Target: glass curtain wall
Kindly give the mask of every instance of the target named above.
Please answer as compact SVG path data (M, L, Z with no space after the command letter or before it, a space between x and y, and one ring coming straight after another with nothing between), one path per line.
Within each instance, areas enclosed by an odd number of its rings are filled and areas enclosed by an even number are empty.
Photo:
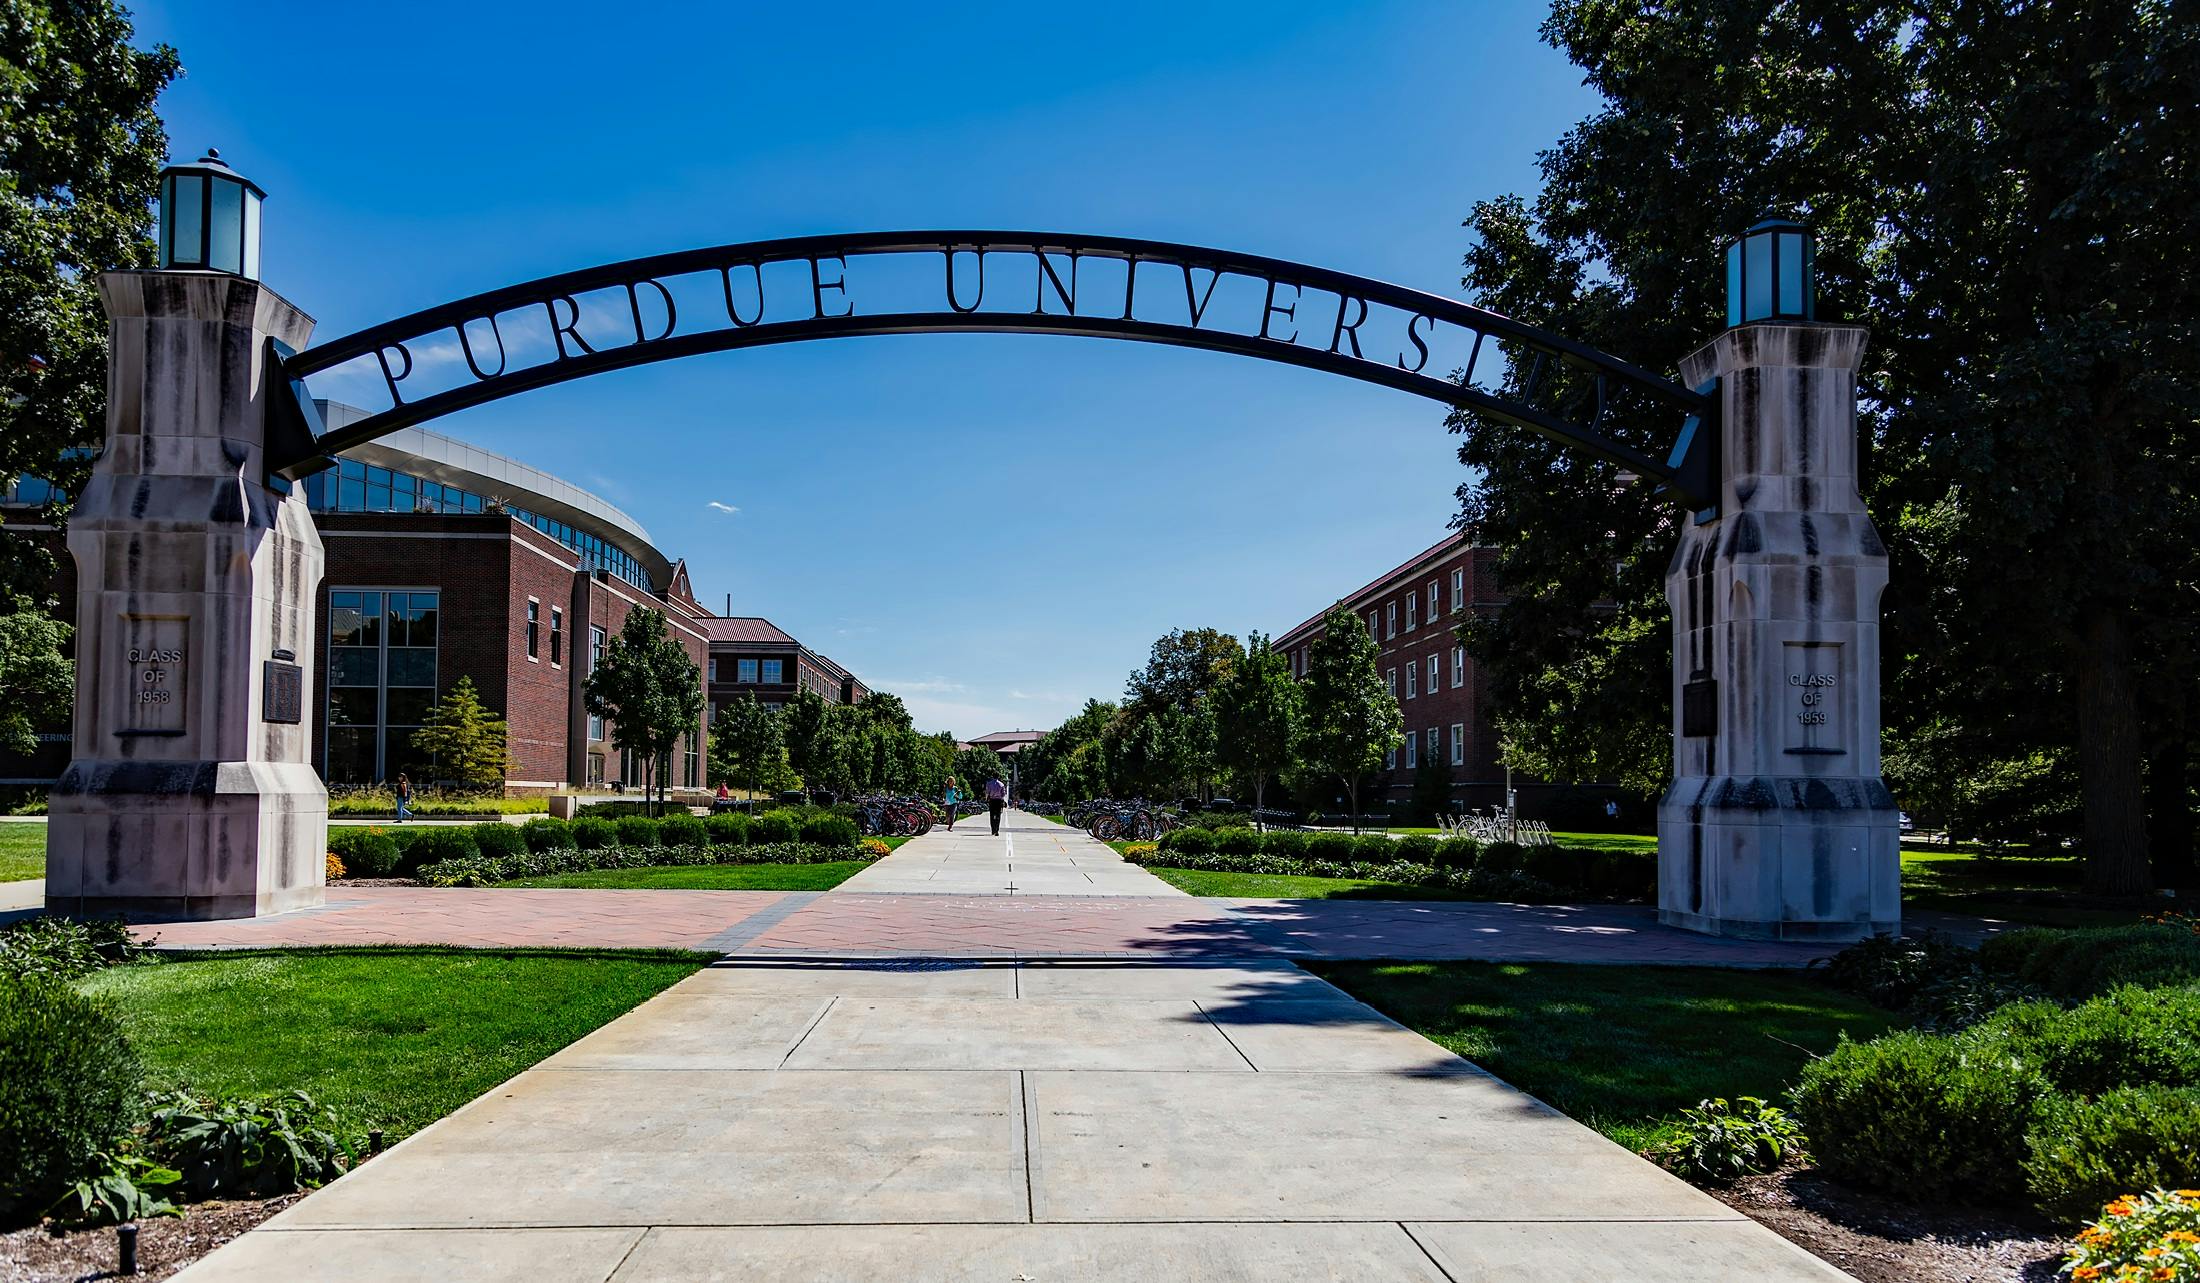
M323 777L334 783L370 783L392 778L401 770L420 774L410 738L426 721L436 697L439 592L348 588L330 590L327 609L330 621L327 699L327 746Z

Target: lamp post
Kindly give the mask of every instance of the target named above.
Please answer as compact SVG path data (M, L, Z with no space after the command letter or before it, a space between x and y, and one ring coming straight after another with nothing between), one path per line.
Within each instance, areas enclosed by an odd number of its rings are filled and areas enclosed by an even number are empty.
M261 206L266 193L222 161L217 150L211 148L198 162L170 166L161 171L158 265L163 270L210 270L257 280L260 273Z
M1728 326L1761 321L1814 321L1814 245L1810 230L1796 221L1768 216L1727 245L1726 256Z

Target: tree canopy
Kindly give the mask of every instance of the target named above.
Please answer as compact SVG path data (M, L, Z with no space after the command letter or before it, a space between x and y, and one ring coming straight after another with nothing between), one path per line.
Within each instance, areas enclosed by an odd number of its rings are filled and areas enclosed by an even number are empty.
M1216 757L1220 765L1240 771L1253 781L1256 807L1264 806L1267 783L1291 768L1296 760L1304 706L1303 695L1284 654L1273 649L1268 638L1256 633L1249 636L1244 657L1235 664L1215 691Z
M411 736L412 749L432 759L434 778L451 780L470 788L501 788L509 770L508 729L506 721L484 705L470 676L461 676L429 712L428 723Z
M609 640L604 656L583 684L587 712L610 719L613 743L653 766L664 763L685 736L698 734L704 706L700 669L670 632L663 614L640 607L630 611L618 634ZM654 784L661 772L652 768L649 780Z
M1323 617L1322 632L1307 648L1304 722L1300 740L1302 761L1308 771L1333 777L1346 788L1357 828L1361 810L1359 796L1362 778L1381 765L1385 751L1399 743L1403 722L1400 706L1377 670L1378 648L1365 623L1339 602Z

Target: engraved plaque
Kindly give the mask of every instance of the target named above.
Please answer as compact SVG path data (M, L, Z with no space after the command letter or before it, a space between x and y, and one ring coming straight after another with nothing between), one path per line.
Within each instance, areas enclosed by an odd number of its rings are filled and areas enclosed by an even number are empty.
M263 664L263 720L268 723L297 724L302 721L302 665L277 659L269 659Z
M185 733L185 711L188 688L188 616L123 615L119 641L123 669L127 674L128 689L122 727L116 733L125 736L179 736Z
M1717 734L1717 714L1718 682L1712 678L1701 678L1684 683L1682 690L1682 733L1684 737L1709 737Z

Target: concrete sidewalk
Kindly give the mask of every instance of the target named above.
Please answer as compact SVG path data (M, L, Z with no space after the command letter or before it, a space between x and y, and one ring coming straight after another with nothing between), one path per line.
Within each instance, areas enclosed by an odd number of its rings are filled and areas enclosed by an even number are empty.
M952 831L942 825L910 841L835 889L841 893L1011 895L1182 896L1181 892L1142 869L1125 861L1111 848L1081 831L1012 808L1004 814L1001 835L991 835L988 816L982 811L961 817Z
M1288 964L1227 965L977 964L722 964L699 973L306 1199L179 1276L194 1283L413 1278L640 1283L645 1280L879 1280L1059 1283L1100 1280L1633 1280L1835 1281L1846 1277L1726 1207Z

